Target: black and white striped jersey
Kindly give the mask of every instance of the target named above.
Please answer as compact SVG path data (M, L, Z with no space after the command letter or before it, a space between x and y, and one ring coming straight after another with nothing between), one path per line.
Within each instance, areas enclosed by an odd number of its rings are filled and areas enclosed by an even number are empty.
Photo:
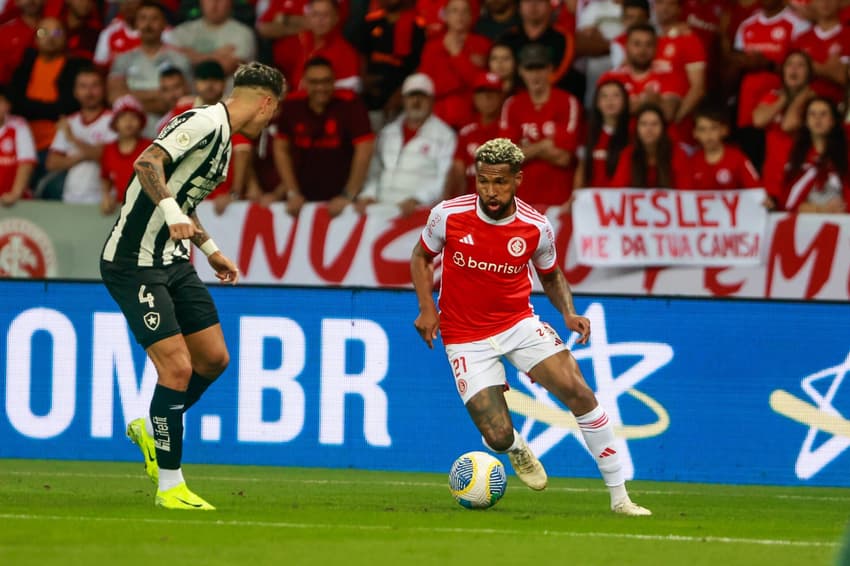
M191 109L175 117L166 125L153 143L169 154L172 162L165 166L165 175L168 188L185 214L191 214L199 203L226 178L231 151L231 132L227 108L222 102L214 105ZM135 174L127 188L125 200L119 216L103 249L102 260L148 268L166 266L176 261L188 261L191 242L187 240L177 241L171 239L162 210L157 207L143 189Z

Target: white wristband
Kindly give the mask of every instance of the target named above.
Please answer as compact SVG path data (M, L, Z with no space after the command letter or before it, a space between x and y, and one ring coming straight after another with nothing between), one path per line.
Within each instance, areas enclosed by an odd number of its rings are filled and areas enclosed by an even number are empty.
M172 196L159 200L158 206L163 212L165 221L168 226L171 226L175 224L188 224L192 222L184 213L176 201Z
M219 251L219 249L215 242L209 237L200 247L201 251L208 257L215 253Z

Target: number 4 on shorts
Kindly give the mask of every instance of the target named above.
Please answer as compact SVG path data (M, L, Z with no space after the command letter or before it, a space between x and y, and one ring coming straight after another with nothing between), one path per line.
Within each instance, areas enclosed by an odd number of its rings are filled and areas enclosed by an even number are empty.
M139 303L148 303L149 308L153 308L155 303L154 297L151 292L146 293L146 285L142 284L139 289L138 296Z

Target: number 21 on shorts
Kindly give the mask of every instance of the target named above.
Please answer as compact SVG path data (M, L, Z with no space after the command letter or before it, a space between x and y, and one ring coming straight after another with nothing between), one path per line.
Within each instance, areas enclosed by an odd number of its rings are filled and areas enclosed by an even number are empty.
M451 363L453 370L455 378L459 378L468 371L467 364L465 356L459 356L451 360Z

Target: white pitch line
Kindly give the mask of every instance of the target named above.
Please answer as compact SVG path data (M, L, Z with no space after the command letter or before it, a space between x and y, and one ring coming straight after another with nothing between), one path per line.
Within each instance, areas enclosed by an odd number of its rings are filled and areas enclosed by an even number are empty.
M527 531L512 529L440 527L401 527L388 525L336 524L321 523L317 524L261 521L211 520L212 521L168 519L76 516L16 514L0 514L0 519L19 520L108 522L190 525L209 526L253 527L303 530L336 529L362 531L377 531L396 532L403 531L448 534L477 535L525 535L563 537L624 539L669 542L739 544L769 546L804 547L836 547L839 543L824 541L809 541L774 539L757 539L713 536L659 535L603 532L541 531Z
M390 480L370 481L326 479L301 479L281 477L268 477L260 478L225 476L211 476L201 475L196 478L208 481L262 483L277 482L310 485L384 485L421 488L444 488L448 484L437 482ZM21 476L95 478L120 479L144 479L144 474L87 473L83 472L55 472L0 470L0 475ZM790 494L758 495L760 497L781 499L838 502L850 502L850 496L829 496ZM634 493L649 495L691 496L713 496L717 494L696 491L635 489ZM601 488L557 487L549 486L545 491L583 493L608 493L607 489ZM757 497L747 493L724 493L722 497Z

